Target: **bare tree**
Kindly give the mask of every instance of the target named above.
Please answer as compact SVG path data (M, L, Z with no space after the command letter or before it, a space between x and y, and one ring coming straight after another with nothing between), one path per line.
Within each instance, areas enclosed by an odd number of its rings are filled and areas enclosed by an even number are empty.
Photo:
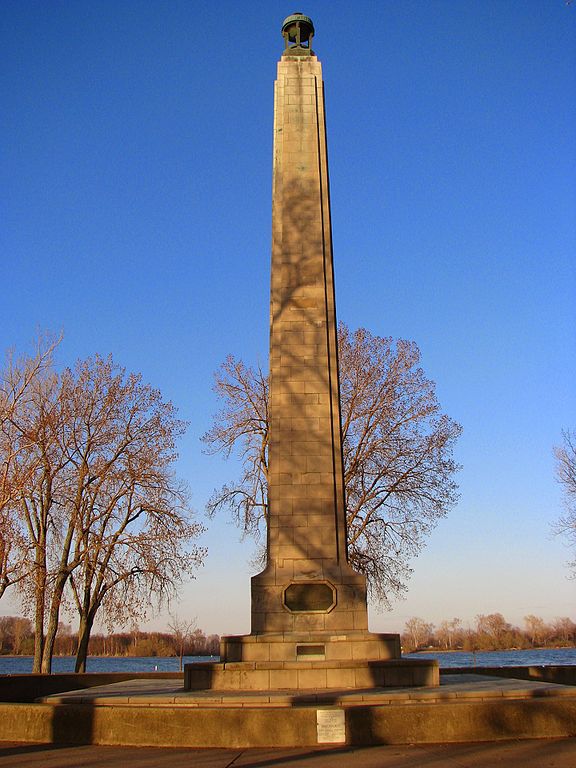
M576 634L576 624L568 617L559 617L554 620L552 627L554 633L564 643L574 642Z
M189 621L184 620L179 618L177 614L174 615L170 614L171 621L169 622L168 627L171 631L176 651L179 657L179 671L182 672L183 668L183 663L184 649L186 644L190 639L197 625L196 617Z
M420 366L420 355L416 343L374 336L364 329L352 333L341 323L338 332L342 425L348 535L348 558L355 569L366 574L371 595L388 607L390 599L404 592L411 572L410 561L423 547L426 536L456 501L458 496L454 475L458 468L452 453L454 444L461 431L460 426L441 412L435 393L435 385L425 375ZM215 375L215 390L223 403L223 409L215 416L213 426L203 437L208 452L238 453L242 462L242 473L238 482L228 483L214 493L206 509L210 515L227 508L244 532L259 538L267 519L268 378L260 368L252 369L230 355Z
M239 480L225 485L218 491L214 493L208 503L207 510L210 516L222 509L229 509L244 533L258 538L267 519L268 443L268 402L269 386L268 377L260 367L254 368L248 367L230 354L216 373L214 389L224 406L215 418L213 426L202 438L209 453L221 452L228 458L234 450L239 454L242 464L242 473Z
M457 487L453 477L457 469L452 453L454 442L461 432L461 427L441 412L433 382L427 379L420 365L420 353L415 342L376 337L362 328L352 334L344 325L340 325L338 336L349 556L353 568L367 575L372 594L382 602L406 589L405 584L412 571L407 563L424 547L424 539L457 499Z
M4 500L3 519L8 522L8 545L4 550L5 571L10 568L8 557L17 565L17 577L12 579L24 597L24 609L34 616L35 634L34 671L41 671L45 642L45 625L49 587L54 586L56 574L50 574L48 540L66 536L60 528L62 520L61 511L53 504L58 491L58 474L67 465L61 446L63 438L58 402L58 379L51 367L51 353L49 349L46 355L42 349L33 357L15 361L10 355L3 375L4 387L10 400L9 417L3 421L6 426L2 433L2 462L4 469Z
M110 361L97 358L78 363L74 372L66 371L67 398L75 418L71 428L74 435L72 462L76 472L85 474L82 500L76 512L75 550L81 554L80 562L70 576L73 598L80 617L76 671L84 671L90 634L98 611L102 609L109 624L119 624L145 617L151 604L170 600L183 577L190 576L203 560L204 550L190 544L204 529L191 521L186 487L174 478L175 440L185 430L185 424L177 419L174 405L163 402L159 391L143 384L140 375L128 375Z
M37 336L33 355L17 359L10 350L0 376L0 599L11 585L17 584L29 574L30 549L23 534L15 508L19 487L28 481L34 467L34 461L27 460L27 440L20 432L17 415L26 409L36 387L46 371L50 368L54 351L62 339L62 335L56 337L46 334Z
M458 637L462 632L462 620L456 617L451 620L444 620L441 622L437 631L437 636L440 643L447 649L452 650L456 643Z
M564 537L570 548L576 548L576 432L566 429L563 433L563 441L561 446L557 446L554 450L556 461L556 476L563 489L564 499L564 512L554 527L556 533ZM572 560L569 565L576 578L576 560Z
M180 579L202 561L204 551L190 545L203 528L191 522L185 488L174 478L175 442L186 426L176 418L173 404L163 402L159 392L142 383L140 375L126 373L111 360L96 355L59 374L49 368L42 373L24 407L15 411L17 459L14 463L12 496L24 536L33 553L31 572L19 584L24 606L35 617L35 671L50 672L60 613L68 585L81 618L77 667L84 669L89 637L98 610L103 607L112 615L120 610L128 617L138 614L152 601L169 597ZM22 483L24 469L28 480Z
M412 650L417 650L430 644L431 637L433 633L434 625L418 617L412 617L406 622L404 631L403 638L407 645Z
M512 627L500 612L486 615L480 614L476 616L476 624L478 640L480 647L495 648L500 648L507 647L507 636L511 634Z
M540 617L531 614L524 617L525 627L526 625L526 631L530 638L530 642L532 646L540 645L544 639L546 634L547 628L544 620Z

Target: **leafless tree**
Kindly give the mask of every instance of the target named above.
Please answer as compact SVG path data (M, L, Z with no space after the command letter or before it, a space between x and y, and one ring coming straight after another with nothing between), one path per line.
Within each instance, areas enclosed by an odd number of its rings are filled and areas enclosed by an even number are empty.
M438 627L437 634L438 641L442 644L444 648L451 650L455 647L462 632L462 620L456 617L451 620L443 620Z
M374 336L362 328L354 333L341 323L338 332L343 445L348 533L348 557L354 568L366 574L371 595L388 607L390 599L404 592L411 572L410 561L422 548L427 535L458 498L454 475L458 468L453 458L453 446L461 431L460 426L441 412L434 386L420 367L420 355L416 343ZM215 375L215 389L224 406L215 417L213 426L203 437L208 452L238 453L242 462L242 474L237 482L228 483L214 493L206 509L211 516L221 509L229 509L244 532L257 538L267 519L268 379L261 369L249 367L230 355Z
M210 516L222 509L229 509L244 533L258 538L267 519L268 425L268 376L259 368L248 367L230 354L216 373L214 388L224 407L215 417L213 426L202 438L209 453L221 452L228 458L234 450L239 454L242 465L242 472L239 480L225 485L210 498L207 509Z
M564 512L554 527L555 532L563 537L571 548L576 548L576 432L567 429L563 433L563 443L554 449L556 460L556 476L563 489L564 499ZM576 559L568 564L576 578Z
M170 621L168 627L172 634L176 652L178 653L180 663L179 670L182 671L183 667L183 663L184 649L186 644L190 639L197 626L196 618L188 621L179 618L177 614L174 615L170 614Z
M547 626L542 618L531 614L524 617L524 622L526 627L526 631L530 639L530 642L532 646L540 645L545 638L547 631Z
M512 628L501 613L494 613L486 615L480 614L476 616L476 629L479 639L481 647L485 646L490 647L504 647L503 642L506 635L509 634ZM486 638L482 643L482 636Z
M9 587L22 581L30 571L30 549L24 537L15 508L19 487L28 481L34 466L34 460L28 460L26 438L20 434L17 415L25 411L39 382L51 365L54 351L61 341L62 336L54 337L47 333L36 338L33 355L18 359L12 351L8 352L5 364L0 373L0 599Z
M576 636L576 624L568 617L558 617L553 621L552 629L555 634L564 643L573 642Z
M140 375L128 375L110 360L97 357L77 364L76 369L65 373L66 395L75 418L72 426L74 449L70 459L77 473L85 473L81 506L76 510L75 551L81 553L80 562L69 576L73 597L80 619L76 671L84 671L90 634L98 611L102 610L109 626L145 617L150 604L168 601L184 576L191 576L203 559L204 550L189 544L202 532L202 527L190 520L187 489L174 478L175 438L185 430L185 424L177 418L173 404L163 402L159 391L143 384Z
M426 536L457 499L457 487L453 478L457 467L452 455L453 445L461 430L459 425L441 413L433 382L427 379L420 365L420 353L415 342L376 337L362 328L353 334L342 324L338 333L349 557L352 566L367 575L372 594L382 601L405 590L405 583L411 572L408 562L422 549Z
M433 634L434 625L418 617L412 617L406 622L403 636L403 640L409 649L416 650L429 645Z
M48 368L39 376L23 408L16 409L13 420L15 436L11 505L19 516L21 535L33 553L30 572L19 584L23 605L35 618L35 671L50 672L59 618L68 586L80 615L80 631L77 668L83 669L92 624L100 607L115 616L132 617L152 600L170 596L179 580L201 562L204 552L191 544L203 528L190 520L185 489L174 477L175 441L186 426L176 418L173 404L164 402L159 392L142 383L140 375L128 374L111 360L97 356L80 362L60 374Z

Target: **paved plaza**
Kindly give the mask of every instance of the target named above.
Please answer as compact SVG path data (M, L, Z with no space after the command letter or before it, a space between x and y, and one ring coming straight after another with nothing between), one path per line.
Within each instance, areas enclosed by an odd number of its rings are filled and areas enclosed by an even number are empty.
M331 749L208 749L43 745L0 742L0 766L10 766L14 768L123 768L460 768L563 768L576 768L576 738L549 739L440 745L418 745Z
M443 674L440 688L413 688L316 691L291 692L287 691L241 692L185 691L179 681L138 679L46 696L42 701L52 704L88 704L94 706L165 706L190 708L231 707L251 708L264 706L285 707L326 704L348 707L372 705L412 704L418 702L432 704L458 701L548 698L576 698L576 687L534 680L521 680L471 673L467 674Z

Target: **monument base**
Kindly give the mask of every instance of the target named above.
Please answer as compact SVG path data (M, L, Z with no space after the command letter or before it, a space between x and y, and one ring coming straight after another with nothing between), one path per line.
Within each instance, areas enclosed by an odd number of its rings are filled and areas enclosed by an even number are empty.
M373 633L366 631L342 631L302 630L300 631L255 633L242 636L222 636L220 643L220 657L224 662L283 661L287 662L328 661L358 661L371 660L376 661L401 659L400 635L394 634Z
M401 659L399 635L355 632L337 635L322 632L271 634L223 637L221 641L222 662L186 664L184 671L184 690L234 690L259 691L282 690L362 689L380 687L439 686L439 669L436 661L428 659Z

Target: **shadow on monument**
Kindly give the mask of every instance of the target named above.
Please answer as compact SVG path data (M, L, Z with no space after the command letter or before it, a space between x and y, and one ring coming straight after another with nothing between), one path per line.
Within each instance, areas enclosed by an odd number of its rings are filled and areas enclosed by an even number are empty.
M94 726L95 710L94 706L88 704L76 705L64 705L53 705L52 722L52 744L58 744L89 745L94 743Z
M548 699L535 695L525 699L513 700L502 698L495 701L419 704L415 702L405 707L359 707L346 710L346 728L349 743L361 745L424 744L510 740L519 739L564 737L576 735L576 707L566 701Z

